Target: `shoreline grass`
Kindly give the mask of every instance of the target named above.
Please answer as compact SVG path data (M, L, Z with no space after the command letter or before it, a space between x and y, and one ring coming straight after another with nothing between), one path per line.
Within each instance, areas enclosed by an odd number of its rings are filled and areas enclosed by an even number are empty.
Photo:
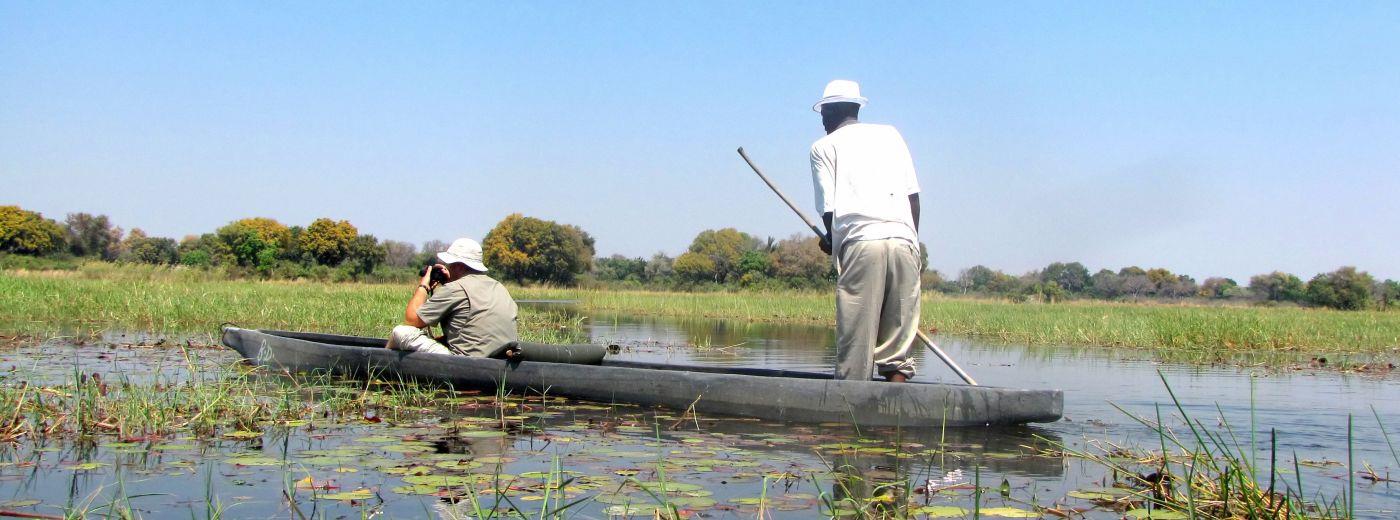
M250 327L294 329L381 336L399 321L409 290L402 285L300 282L201 280L187 272L136 269L95 272L0 272L0 330L28 335L80 330L126 329L165 332L214 332L224 322ZM1302 355L1359 354L1394 358L1400 351L1400 312L1099 302L1080 301L1052 304L1029 304L1004 301L925 295L921 325L951 335L1022 344L1137 348L1207 353L1290 352ZM830 293L813 291L690 293L512 287L511 292L518 299L573 299L583 311L667 317L833 325L835 301ZM522 334L531 339L546 341L576 324L543 308L522 311Z

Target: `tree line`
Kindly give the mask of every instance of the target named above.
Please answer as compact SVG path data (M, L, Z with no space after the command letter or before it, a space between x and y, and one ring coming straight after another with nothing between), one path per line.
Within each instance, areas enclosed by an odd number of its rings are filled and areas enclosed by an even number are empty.
M412 279L420 267L434 262L434 254L449 244L436 240L416 246L362 233L348 221L321 217L304 226L288 226L264 216L235 220L209 233L175 239L149 236L138 228L126 233L103 215L71 213L61 223L15 206L0 206L0 252L24 257L73 258L218 269L235 276L288 279L391 281ZM596 257L594 238L580 227L512 213L501 221L482 239L484 260L498 278L524 283L675 290L776 289L830 289L837 276L830 258L820 250L817 238L796 234L784 239L762 238L729 227L698 232L685 252L673 258L660 251L649 258L621 256ZM1102 269L1092 273L1080 262L1057 262L1017 276L977 264L950 278L927 267L926 249L921 243L924 290L946 293L1054 303L1074 299L1129 300L1201 300L1313 306L1352 310L1389 307L1400 299L1400 283L1389 279L1381 281L1351 266L1316 275L1305 282L1296 275L1278 271L1252 276L1244 286L1231 278L1213 277L1200 280L1162 268L1123 267L1117 271Z

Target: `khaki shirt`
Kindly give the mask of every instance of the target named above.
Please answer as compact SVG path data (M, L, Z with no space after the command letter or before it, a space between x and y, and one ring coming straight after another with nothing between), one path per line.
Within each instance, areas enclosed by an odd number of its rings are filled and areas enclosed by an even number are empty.
M465 355L477 357L489 357L496 354L509 343L517 340L517 305L502 284L484 274L469 274L435 289L432 295L416 311L420 319L430 326L441 324L444 335L444 343L452 350Z

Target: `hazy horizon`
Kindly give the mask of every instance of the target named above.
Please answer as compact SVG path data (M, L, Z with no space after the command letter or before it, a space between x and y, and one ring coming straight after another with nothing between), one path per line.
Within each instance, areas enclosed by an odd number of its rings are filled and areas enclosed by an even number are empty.
M596 237L598 256L679 254L700 230L731 227L762 237L783 238L806 229L734 154L740 145L810 215L812 194L806 151L823 132L811 105L831 78L857 79L871 101L861 119L898 126L909 143L924 192L923 241L930 246L930 265L950 277L977 263L1015 275L1058 261L1080 261L1089 268L1162 267L1197 278L1225 275L1245 284L1249 276L1282 269L1305 278L1351 264L1380 278L1400 278L1400 214L1400 3L1179 5L851 4L440 4L407 11L374 4L31 4L0 1L0 204L15 204L61 221L66 213L107 214L117 225L177 239L253 215L301 226L320 216L347 220L379 238L412 242L482 235L510 212L578 225ZM839 10L857 10L835 26Z

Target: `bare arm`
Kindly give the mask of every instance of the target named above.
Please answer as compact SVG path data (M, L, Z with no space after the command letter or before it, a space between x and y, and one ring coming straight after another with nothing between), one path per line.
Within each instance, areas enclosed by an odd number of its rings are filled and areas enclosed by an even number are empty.
M913 223L916 233L919 231L921 206L920 203L920 197L918 193L913 193L908 196ZM828 225L828 231L829 229L829 223Z
M827 212L822 214L822 220L825 227L826 235L821 239L820 246L823 251L828 254L832 254L833 247L831 242L832 238L832 232L833 212Z
M421 328L429 326L417 315L417 309L421 307L427 300L429 296L428 287L432 281L431 277L432 271L428 270L424 274L414 292L406 307L404 315L404 320L405 324L416 327ZM433 269L445 269L440 265L436 265Z

